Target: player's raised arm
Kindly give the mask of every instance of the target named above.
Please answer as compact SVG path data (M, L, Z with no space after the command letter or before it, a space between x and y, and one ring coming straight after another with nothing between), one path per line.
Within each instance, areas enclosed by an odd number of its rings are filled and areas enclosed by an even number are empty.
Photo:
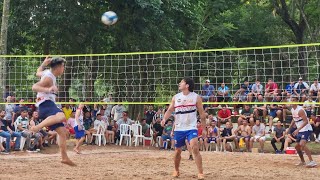
M169 107L166 112L162 121L161 120L161 125L164 126L167 119L169 119L173 111L174 111L175 97L173 97L170 105L169 106Z
M49 65L51 61L51 58L48 56L47 55L45 59L40 66L38 68L36 74L36 76L40 78L42 76L42 72L46 69L44 68Z

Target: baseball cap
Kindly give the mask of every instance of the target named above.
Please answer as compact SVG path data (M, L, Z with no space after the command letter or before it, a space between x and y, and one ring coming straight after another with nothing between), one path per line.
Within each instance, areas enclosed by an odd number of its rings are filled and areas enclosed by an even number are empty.
M302 80L302 77L299 77L299 80Z
M204 82L209 82L210 84L210 80L208 79Z

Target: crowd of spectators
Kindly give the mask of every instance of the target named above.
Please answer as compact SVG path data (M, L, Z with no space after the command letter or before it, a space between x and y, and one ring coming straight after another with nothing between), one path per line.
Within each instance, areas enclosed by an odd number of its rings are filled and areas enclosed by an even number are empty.
M298 95L305 110L312 126L314 135L313 134L311 141L320 142L320 118L318 114L316 102L319 102L319 96L320 84L316 78L310 86L300 78L298 82L290 82L283 90L270 78L264 87L258 79L252 85L246 80L237 91L232 95L230 89L223 82L216 92L214 85L210 84L210 80L206 80L199 95L200 94L204 102L210 102L203 106L207 114L207 137L202 137L202 127L198 121L198 137L201 150L208 150L213 143L220 148L217 149L227 151L234 149L239 150L252 151L254 142L259 143L260 151L264 153L264 144L267 139L267 133L275 153L282 153L290 144L295 142L295 138L292 134L295 127L289 129L285 129L292 118L289 104L291 95ZM168 106L165 107L149 105L144 105L144 114L137 117L131 117L125 106L121 104L101 104L89 105L85 103L91 101L86 99L83 110L84 126L87 139L86 144L91 145L95 144L95 140L92 135L99 131L99 127L104 126L104 134L107 144L115 144L119 143L120 135L120 124L140 124L142 129L142 135L146 137L153 137L153 143L150 145L158 145L161 149L168 148L173 148L173 131L174 113L163 128L160 123ZM7 154L11 151L18 151L25 150L28 152L37 152L55 142L57 138L57 133L45 127L36 133L32 133L29 129L42 121L39 117L38 113L32 98L16 100L14 96L7 95L5 109L0 111L0 149L2 154ZM65 125L69 139L74 137L75 113L77 107L75 99L69 99L70 104L60 106L66 117ZM219 106L219 102L252 102L254 103L244 105L233 103L234 105L228 106L224 103ZM101 101L108 103L113 102L112 93ZM281 144L281 148L277 148L276 143ZM25 101L30 102L30 104L24 104Z

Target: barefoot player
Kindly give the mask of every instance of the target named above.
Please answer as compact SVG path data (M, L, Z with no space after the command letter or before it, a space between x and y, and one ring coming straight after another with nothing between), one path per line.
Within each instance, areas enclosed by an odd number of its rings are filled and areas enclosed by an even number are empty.
M48 127L52 130L54 130L58 133L59 137L59 145L62 157L62 163L73 166L76 165L67 157L66 140L66 130L62 122L66 120L64 113L59 109L55 103L56 95L58 89L56 83L56 77L62 75L64 71L65 59L59 57L57 58L51 58L47 57L38 69L36 75L41 78L39 82L35 83L32 87L33 91L37 92L37 102L36 106L38 106L39 110L39 118L44 119L41 123L31 128L31 131L36 132L44 127ZM46 70L45 69L46 66L50 66L50 69Z
M317 166L316 162L312 159L311 155L311 151L309 149L306 145L307 142L313 130L311 125L310 124L305 111L302 106L296 105L298 104L293 104L291 110L293 119L289 127L290 130L291 126L295 123L297 128L293 133L293 135L297 137L295 149L296 149L301 161L298 165L298 166L302 166L307 165L305 166L311 168ZM291 96L291 102L299 102L299 97L295 96ZM307 156L310 162L306 164L303 155L303 150Z
M197 109L200 115L203 128L203 134L206 134L205 125L206 121L201 97L197 94L193 92L194 86L194 81L190 78L183 78L179 84L179 89L181 92L177 94L172 98L172 101L161 122L163 126L171 115L174 110L175 112L175 127L174 132L175 148L174 163L175 169L173 173L173 178L179 177L180 173L179 168L181 158L181 154L182 150L181 147L185 145L186 139L187 139L193 152L194 157L198 170L198 179L204 179L203 169L202 164L202 158L199 152L198 142L197 119Z

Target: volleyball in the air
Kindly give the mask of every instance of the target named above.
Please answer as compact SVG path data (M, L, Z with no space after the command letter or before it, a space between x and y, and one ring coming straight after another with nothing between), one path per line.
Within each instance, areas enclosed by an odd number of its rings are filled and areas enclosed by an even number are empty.
M116 13L112 11L108 11L104 13L101 18L102 23L104 23L106 25L112 25L116 23L118 19L118 17Z

